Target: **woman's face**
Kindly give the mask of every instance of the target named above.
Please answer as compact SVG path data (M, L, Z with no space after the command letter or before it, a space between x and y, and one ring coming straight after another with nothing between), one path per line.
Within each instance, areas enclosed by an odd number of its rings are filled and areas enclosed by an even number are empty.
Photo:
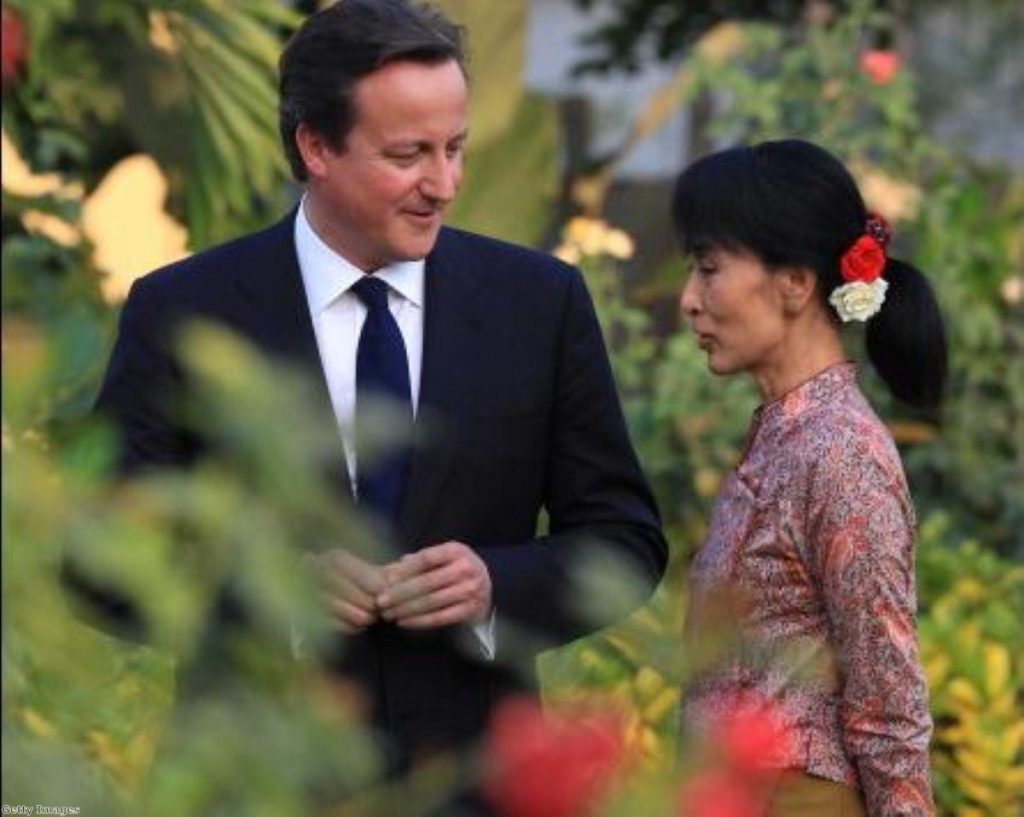
M693 267L681 293L681 307L687 316L699 346L707 352L709 369L716 374L747 372L754 374L772 368L781 352L787 326L778 276L772 274L756 256L742 250L729 250L715 247L696 253L693 258Z

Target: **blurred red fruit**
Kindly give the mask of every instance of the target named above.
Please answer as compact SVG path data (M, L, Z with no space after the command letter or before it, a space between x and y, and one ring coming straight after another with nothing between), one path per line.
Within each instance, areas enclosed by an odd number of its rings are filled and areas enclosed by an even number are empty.
M5 89L12 84L20 75L26 63L28 55L28 41L24 25L20 15L4 6L0 12L0 37L0 81Z
M763 809L747 784L735 774L725 771L712 771L698 775L683 786L678 803L678 817L761 817Z
M790 733L770 705L766 702L749 698L739 698L729 714L720 721L712 738L720 751L727 767L743 776L754 778L772 773L790 756Z
M546 717L536 701L524 699L515 699L501 705L492 720L487 743L484 794L502 817L589 817L608 791L623 760L624 752L621 724L613 717L586 714L570 719L563 717Z
M890 83L901 68L902 62L901 57L896 52L889 50L869 50L862 53L860 57L860 68L872 83L879 85L884 85Z

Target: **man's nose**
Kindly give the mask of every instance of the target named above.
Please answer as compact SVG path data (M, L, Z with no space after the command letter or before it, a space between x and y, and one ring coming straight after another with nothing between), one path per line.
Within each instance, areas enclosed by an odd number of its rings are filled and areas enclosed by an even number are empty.
M421 184L421 190L423 194L431 199L441 203L449 203L455 198L461 181L462 169L462 158L460 154L455 156L443 155L430 162Z

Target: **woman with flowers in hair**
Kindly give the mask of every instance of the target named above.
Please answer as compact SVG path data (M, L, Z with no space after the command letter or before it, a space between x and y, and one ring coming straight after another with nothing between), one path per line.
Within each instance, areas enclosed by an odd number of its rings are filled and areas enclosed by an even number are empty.
M898 399L919 407L936 406L944 386L947 354L944 329L935 297L922 272L887 255L891 229L881 217L868 212L854 180L839 161L822 148L794 139L726 150L701 158L677 180L673 203L675 224L692 266L680 303L714 374L748 373L761 395L740 463L721 487L705 542L692 565L687 637L692 645L715 630L725 609L744 646L696 672L685 694L684 723L698 734L750 707L768 706L788 735L762 760L775 771L766 812L773 817L800 815L924 816L934 814L928 757L931 724L916 635L914 563L915 516L896 446L858 387L856 365L846 360L839 330L846 324L863 325L869 362Z

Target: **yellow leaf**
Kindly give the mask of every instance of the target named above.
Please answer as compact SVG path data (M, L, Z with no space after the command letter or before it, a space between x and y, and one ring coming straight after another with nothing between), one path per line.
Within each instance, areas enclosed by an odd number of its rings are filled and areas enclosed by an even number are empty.
M116 777L123 782L129 779L132 771L123 753L108 734L99 730L91 730L86 737L87 748L90 754Z
M980 626L978 622L974 621L969 621L961 626L956 633L957 648L961 656L965 656L975 652L979 647L981 636Z
M29 708L25 708L21 713L22 719L28 729L40 737L54 737L57 733L57 729L49 720L33 709Z
M971 711L980 709L982 702L981 697L978 691L970 682L963 678L959 677L952 680L947 687L947 692L952 701Z
M963 600L975 602L978 601L985 601L988 597L989 589L984 586L980 581L974 578L965 578L957 582L954 586L953 592Z
M741 25L734 22L722 22L715 26L702 36L697 43L696 50L701 57L715 63L725 62L738 53L744 45L746 40L746 35Z
M989 715L1000 718L1013 718L1018 712L1016 691L1012 686L992 700L986 710Z
M951 669L952 663L950 657L945 652L938 652L932 657L925 662L924 667L929 685L934 689L940 687Z
M1006 728L998 738L997 750L1000 758L1008 762L1012 761L1019 753L1024 742L1024 720L1019 720Z
M649 724L656 724L661 723L664 718L678 706L679 698L679 694L677 690L671 687L666 687L643 709L643 719Z
M954 758L959 768L979 783L986 783L992 781L995 770L990 758L978 752L976 747L971 749L959 749L955 751Z
M983 651L985 671L985 688L989 697L995 697L1008 685L1010 674L1010 664L1011 660L1009 652L1004 645L996 643L988 643L983 646Z
M968 733L963 725L959 722L951 726L936 730L936 737L937 741L954 745L968 741L969 737Z
M962 773L954 775L956 785L960 790L970 798L979 804L987 806L992 804L996 797L995 793L990 785L976 782L968 775Z
M664 755L665 750L662 741L659 737L656 732L649 728L644 728L638 733L636 742L634 745L638 747L641 754L648 758L656 758Z
M634 685L638 696L641 700L646 701L650 700L659 693L665 685L664 678L656 670L649 666L643 666L637 673L634 680Z
M1005 773L1001 782L1009 794L1013 794L1024 793L1024 766L1016 766Z

